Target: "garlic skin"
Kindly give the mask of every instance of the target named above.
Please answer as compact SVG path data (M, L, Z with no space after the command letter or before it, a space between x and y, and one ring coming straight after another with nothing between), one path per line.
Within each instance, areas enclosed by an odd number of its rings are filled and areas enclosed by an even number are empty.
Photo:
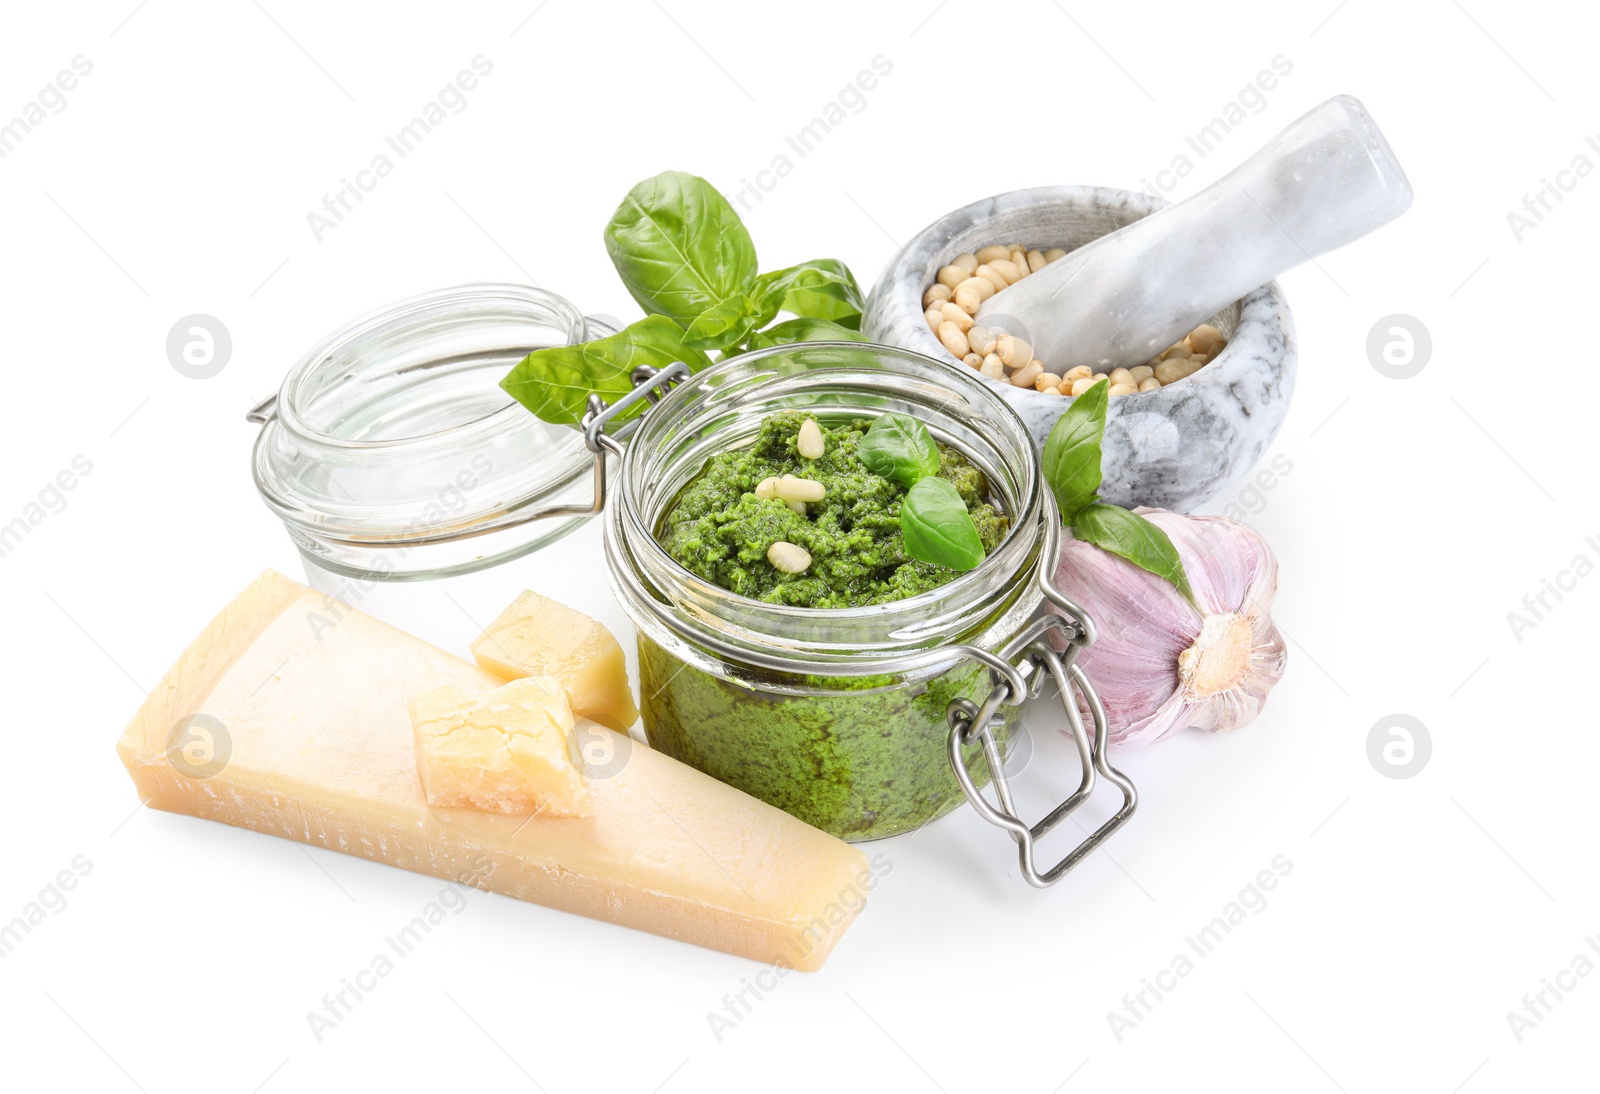
M1224 517L1184 515L1144 507L1134 510L1167 533L1182 559L1199 611L1170 583L1094 545L1064 535L1057 575L1058 587L1089 613L1099 629L1096 641L1076 656L1105 704L1110 744L1128 747L1146 746L1192 726L1213 732L1238 728L1252 721L1286 668L1286 645L1268 614L1277 586L1277 563L1263 538L1247 525Z

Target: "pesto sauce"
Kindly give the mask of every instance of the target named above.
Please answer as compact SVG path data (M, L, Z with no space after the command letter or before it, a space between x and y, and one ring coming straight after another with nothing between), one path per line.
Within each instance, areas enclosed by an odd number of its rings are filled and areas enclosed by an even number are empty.
M720 676L701 671L641 633L639 648L644 723L650 746L836 836L857 842L913 830L955 808L965 799L947 760L947 708L957 697L980 703L993 685L987 667L964 661L930 679ZM856 451L871 422L861 420L824 430L825 454L813 461L798 456L797 436L806 414L786 411L767 418L752 446L714 455L668 510L659 539L671 557L700 577L731 592L775 604L830 608L856 607L901 599L944 585L958 573L907 556L899 527L899 508L907 490L867 470ZM954 450L941 446L941 476L958 488L988 552L1005 538L1009 521L986 501L987 485L981 471ZM780 500L755 498L754 487L763 479L786 474L824 482L827 494L801 517ZM781 574L766 561L766 551L777 539L794 543L812 554L812 565L801 574ZM970 749L965 762L980 787L988 781L980 750ZM1018 708L1007 707L996 733L1003 745ZM776 683L805 690L797 696L771 686Z
M824 455L812 461L798 456L797 435L807 415L796 410L769 415L751 446L714 455L668 509L659 538L670 557L706 581L737 594L775 604L830 609L857 607L903 599L934 589L958 576L957 571L916 560L907 555L900 529L900 506L908 490L866 469L857 449L871 422L863 419L823 431ZM986 552L992 552L1004 538L1010 522L986 500L987 484L981 471L959 453L941 444L941 476L955 486L973 519ZM756 498L754 488L764 479L788 474L824 483L827 495L800 516L780 500ZM767 549L777 540L796 544L811 554L812 564L800 574L779 573L766 559Z
M959 806L966 799L947 759L947 707L957 697L979 704L994 685L987 666L966 661L929 680L886 688L895 681L883 678L807 678L815 694L791 695L765 689L754 679L735 681L701 672L640 632L638 645L644 725L651 747L848 842L869 841L915 830ZM1007 706L993 731L1004 754L1021 708ZM978 787L990 781L981 748L967 749L964 763Z

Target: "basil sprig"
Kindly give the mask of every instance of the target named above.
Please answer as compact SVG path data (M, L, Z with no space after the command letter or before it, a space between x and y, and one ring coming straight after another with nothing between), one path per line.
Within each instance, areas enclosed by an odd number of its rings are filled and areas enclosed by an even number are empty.
M630 294L647 313L666 315L686 328L705 311L736 298L750 287L757 273L756 247L733 206L704 180L687 173L668 171L638 183L624 198L604 230L605 247Z
M765 306L785 311L802 318L827 320L849 329L859 329L864 303L863 294L846 264L834 259L819 259L759 276L756 283Z
M890 413L877 417L856 450L868 470L909 490L900 509L900 527L908 555L920 561L960 571L974 569L986 556L980 535L959 492L953 484L937 476L943 461L936 441L923 423L914 417Z
M567 425L580 421L588 392L598 392L609 400L628 391L627 377L634 366L682 361L694 372L711 364L710 352L730 357L750 350L798 342L828 340L865 341L858 331L865 298L849 269L836 259L819 259L760 275L754 243L734 207L705 180L689 173L668 171L640 182L627 194L604 229L605 247L629 294L649 314L616 335L576 346L535 350L501 384L505 390L541 419ZM770 326L782 311L796 318Z
M1107 416L1109 383L1099 382L1074 399L1052 429L1043 451L1041 470L1056 499L1064 523L1070 527L1077 538L1108 551L1173 584L1191 603L1194 597L1180 557L1169 537L1157 526L1137 514L1101 500L1097 492L1102 483L1102 442Z
M1051 486L1064 522L1070 525L1072 516L1094 501L1102 479L1101 464L1102 460L1101 441L1106 421L1109 383L1097 383L1074 399L1052 429L1042 453L1041 470L1046 482Z
M909 490L920 481L938 473L942 460L935 440L922 422L913 417L897 414L885 414L876 419L858 445L858 454L868 470Z
M985 552L979 533L957 488L947 480L935 476L922 479L911 488L901 505L901 531L908 555L922 561L960 571L972 570L984 560Z
M588 395L596 392L610 404L633 389L631 374L638 366L648 365L660 368L681 360L694 372L710 363L704 352L686 345L683 330L669 319L658 315L643 319L614 335L584 344L543 349L530 354L501 381L501 387L543 421L577 426L585 415ZM625 419L643 411L647 404L642 401L620 416Z
M1169 537L1158 526L1129 510L1104 502L1096 501L1086 506L1074 515L1071 527L1078 538L1102 548L1170 582L1188 599L1194 599L1181 560Z

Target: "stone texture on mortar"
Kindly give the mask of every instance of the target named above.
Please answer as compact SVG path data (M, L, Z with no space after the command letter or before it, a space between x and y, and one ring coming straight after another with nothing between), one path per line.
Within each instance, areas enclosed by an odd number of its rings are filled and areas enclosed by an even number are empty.
M1186 513L1249 472L1267 450L1286 416L1298 359L1292 318L1276 282L1260 287L1209 320L1229 338L1225 351L1195 374L1161 390L1111 399L1105 441L1103 497L1122 506L1148 505ZM1166 204L1162 199L1131 191L1077 186L1036 188L997 195L956 210L923 230L893 257L870 293L862 330L875 341L918 351L955 368L971 371L949 354L927 326L920 300L940 267L958 255L990 244L1019 243L1027 247L1071 249L1141 218ZM1071 399L986 380L999 389L1024 420L1040 446ZM1027 337L1023 325L986 315L985 320Z

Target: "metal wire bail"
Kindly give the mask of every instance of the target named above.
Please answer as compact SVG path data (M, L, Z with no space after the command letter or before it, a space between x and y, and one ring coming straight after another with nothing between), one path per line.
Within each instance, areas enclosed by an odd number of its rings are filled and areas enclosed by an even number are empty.
M1137 792L1129 779L1110 765L1107 756L1107 723L1104 707L1090 680L1074 660L1078 651L1093 642L1094 628L1086 613L1053 587L1044 568L1039 579L1049 600L1068 614L1068 618L1052 614L1037 621L1010 645L1021 654L1015 670L1029 681L1028 690L1033 697L1039 695L1047 674L1056 684L1080 758L1081 772L1079 788L1032 827L1019 818L994 729L1001 707L1022 702L1010 679L1000 679L980 706L963 699L954 700L947 709L949 759L957 779L973 808L990 823L1007 831L1018 846L1020 870L1031 885L1041 888L1053 885L1125 823L1137 809ZM1122 791L1123 803L1117 812L1056 864L1041 872L1035 862L1035 844L1091 796L1098 775ZM966 749L981 747L997 800L994 804L984 797L965 765ZM1093 740L1088 736L1075 696L1083 696L1094 723ZM1068 640L1065 654L1057 653L1047 638L1057 631Z

